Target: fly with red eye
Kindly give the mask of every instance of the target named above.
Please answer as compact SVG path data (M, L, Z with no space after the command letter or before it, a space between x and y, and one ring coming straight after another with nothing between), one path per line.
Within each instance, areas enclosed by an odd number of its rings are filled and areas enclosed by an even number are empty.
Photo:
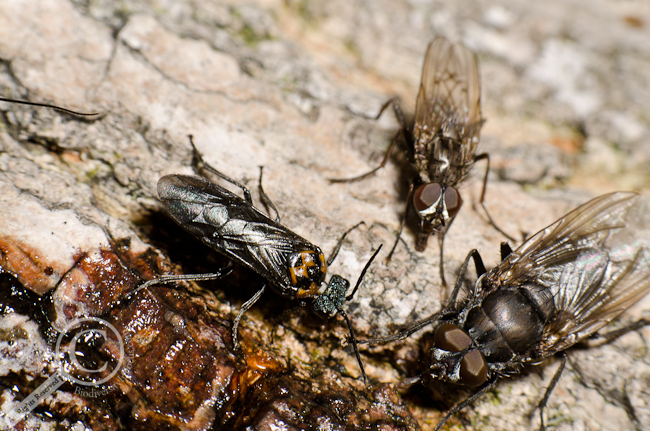
M454 289L446 305L438 312L395 335L371 340L361 340L358 344L380 344L403 339L431 324L437 324L430 354L430 367L419 377L408 379L405 383L436 381L475 388L475 393L452 408L436 427L436 431L453 415L493 388L499 379L519 373L526 364L536 364L553 355L559 354L561 363L539 404L541 430L544 426L543 409L567 362L564 350L595 333L650 292L650 214L646 204L636 193L618 192L598 197L580 206L530 238L514 251L504 242L501 249L502 262L487 272L478 251L472 250L464 261ZM478 279L461 295L461 291L470 259L474 260ZM649 322L641 320L628 327L633 330Z
M490 224L510 240L515 241L495 224L484 203L489 167L489 157L487 153L476 154L480 130L484 120L481 115L480 104L480 82L476 56L462 44L454 45L444 38L438 38L429 44L424 62L421 83L417 99L414 125L409 129L402 112L395 99L389 100L380 110L376 118L391 104L401 127L400 131L405 140L412 172L406 206L394 244L388 256L392 255L399 241L409 210L413 206L421 222L416 236L415 249L420 252L426 249L429 237L434 233L438 238L440 252L439 269L442 283L445 287L443 248L444 237L463 204L458 185L467 178L475 162L485 159L487 163L481 195L479 202L484 210ZM330 182L350 182L360 180L372 174L384 166L400 134L399 132L391 143L380 165L368 173L350 179L331 179Z

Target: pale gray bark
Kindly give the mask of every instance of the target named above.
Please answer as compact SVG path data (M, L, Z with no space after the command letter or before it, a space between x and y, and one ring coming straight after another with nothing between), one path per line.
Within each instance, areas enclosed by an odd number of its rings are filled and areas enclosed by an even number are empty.
M643 1L456 2L428 1L253 1L249 2L8 0L0 2L0 87L3 96L56 104L77 110L103 112L100 120L83 122L45 109L0 104L7 118L0 135L0 234L31 246L56 271L38 289L47 290L74 263L73 254L106 245L104 227L117 236L143 235L135 223L148 211L161 209L156 194L157 178L170 173L192 174L189 133L209 164L256 190L260 164L264 166L264 187L282 215L282 223L329 252L342 232L363 219L367 224L349 236L331 270L354 282L373 250L381 243L390 249L404 204L406 185L401 168L392 162L371 178L353 184L329 184L327 178L354 176L375 167L398 127L390 111L378 121L368 120L390 96L400 96L403 110L412 117L425 47L437 34L462 42L479 54L485 123L479 150L489 151L492 165L486 203L495 221L511 235L532 234L593 195L620 189L647 192L650 187L650 10ZM646 350L650 329L645 329L605 346L569 353L581 372L568 368L551 398L548 412L555 429L616 430L650 428L650 357ZM389 333L388 324L404 324L436 311L445 297L439 286L437 245L434 238L425 253L414 252L414 232L407 227L391 263L386 266L381 253L347 312L362 338ZM553 363L499 384L495 395L486 396L468 410L475 429L530 429L530 415L556 367ZM466 203L445 238L447 280L453 280L468 250L478 248L489 268L497 262L501 236L476 209L485 165L481 161L461 189ZM387 365L368 361L368 374L382 381L397 381L399 374ZM439 411L419 408L415 411L424 429L439 418ZM622 319L631 320L650 310L650 299L645 299ZM310 361L311 354L286 341L301 360ZM352 356L340 351L349 369L356 370ZM622 404L625 398L634 408L637 424ZM411 349L419 337L406 342Z

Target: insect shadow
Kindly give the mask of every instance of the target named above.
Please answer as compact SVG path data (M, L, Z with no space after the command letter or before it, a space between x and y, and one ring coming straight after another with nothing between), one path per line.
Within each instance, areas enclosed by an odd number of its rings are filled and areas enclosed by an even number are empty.
M261 275L266 281L257 293L244 303L233 323L233 345L237 346L238 325L244 313L256 303L268 287L286 298L300 300L313 300L312 307L315 313L324 318L330 318L337 314L342 316L348 327L351 341L363 378L367 381L351 322L342 307L344 302L352 299L359 287L368 268L381 249L381 244L364 267L352 292L347 295L350 285L349 281L338 275L332 275L329 282L325 282L327 270L337 255L347 234L362 223L357 224L343 234L327 261L321 249L279 223L278 217L275 221L253 206L250 191L243 185L204 163L192 141L196 163L222 179L242 189L243 198L218 185L199 177L182 175L166 175L158 181L158 194L166 213L179 225L212 249ZM143 283L133 293L145 289L155 284L187 280L206 280L220 278L230 273L231 268L227 267L210 274L191 274L163 276ZM277 212L262 187L262 175L260 174L259 186L262 200Z
M458 187L468 176L476 161L485 160L487 164L479 202L492 226L511 241L516 241L495 224L484 203L489 169L489 155L485 153L476 154L481 126L485 120L481 117L480 100L480 84L477 60L474 53L461 44L455 45L440 36L429 44L424 61L421 82L416 104L414 125L410 128L395 98L383 105L374 119L378 119L391 104L401 129L394 137L379 166L364 174L353 178L330 179L331 182L350 182L362 180L384 167L400 135L404 139L410 164L409 185L405 208L395 242L388 256L389 260L397 245L410 209L414 208L419 218L420 224L415 246L417 251L425 251L428 239L433 233L437 236L440 250L439 271L443 286L447 285L444 274L443 244L445 235L455 218L463 203Z
M520 373L525 364L536 364L557 353L561 358L561 363L538 405L542 430L544 427L543 409L566 364L565 349L594 334L650 291L650 254L647 249L650 238L637 238L634 226L626 226L628 216L635 217L648 209L638 203L638 195L630 192L617 192L598 197L580 206L530 238L513 252L506 242L501 245L502 262L488 272L478 252L472 249L463 263L452 294L443 309L393 336L368 340L359 340L359 344L377 344L400 340L431 324L436 324L430 356L431 364L423 375L403 381L404 386L427 380L462 385L477 391L453 407L434 429L439 430L449 418L493 388L499 379ZM470 259L474 261L478 278L463 296L459 296Z

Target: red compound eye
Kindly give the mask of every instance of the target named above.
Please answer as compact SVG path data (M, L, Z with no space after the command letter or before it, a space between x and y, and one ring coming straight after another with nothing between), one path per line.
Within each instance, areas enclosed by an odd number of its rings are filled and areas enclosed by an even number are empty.
M440 198L442 191L440 184L436 183L428 183L418 187L413 196L413 202L416 209L419 212L423 211L429 208L437 202Z
M450 323L444 323L437 330L434 337L434 344L437 348L454 353L460 352L466 349L471 343L471 339L462 329L455 325Z
M463 357L461 361L460 374L460 381L461 383L471 387L476 387L482 385L487 379L487 368L485 360L482 354L477 350L470 350Z
M446 208L450 218L453 218L457 214L461 207L463 202L457 189L449 185L444 192L444 196Z
M460 383L472 387L476 387L482 385L487 379L487 366L484 358L480 351L474 349L469 351L461 358L460 371ZM465 331L453 324L445 323L438 328L434 337L434 344L437 348L454 353L462 352L470 346L471 340Z

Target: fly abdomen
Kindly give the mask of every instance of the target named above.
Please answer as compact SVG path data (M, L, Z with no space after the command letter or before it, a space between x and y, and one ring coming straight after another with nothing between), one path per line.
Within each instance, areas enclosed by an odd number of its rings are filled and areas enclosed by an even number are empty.
M526 289L498 290L488 295L478 307L472 309L468 314L465 324L465 329L489 362L504 362L512 359L513 355L521 355L530 350L539 340L542 334L546 318L552 310L547 300L548 296L543 295L549 290L540 285L540 289Z

